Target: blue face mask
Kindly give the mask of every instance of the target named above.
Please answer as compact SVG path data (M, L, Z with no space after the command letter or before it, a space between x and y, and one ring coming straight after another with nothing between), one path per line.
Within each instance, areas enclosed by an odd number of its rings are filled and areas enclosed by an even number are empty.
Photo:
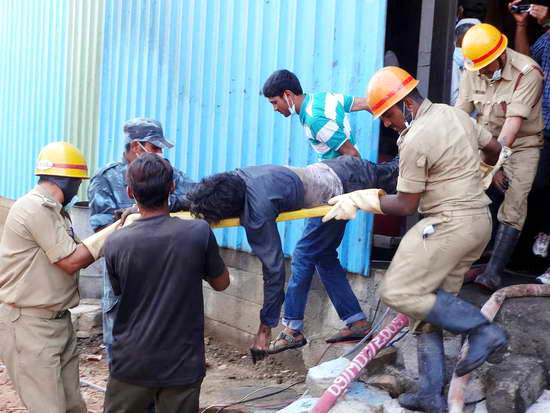
M453 55L453 60L458 67L462 70L464 69L464 56L461 48L455 47Z

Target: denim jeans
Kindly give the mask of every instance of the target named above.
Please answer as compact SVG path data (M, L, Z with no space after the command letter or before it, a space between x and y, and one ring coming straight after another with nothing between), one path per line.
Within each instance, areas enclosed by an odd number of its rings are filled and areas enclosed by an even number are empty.
M112 335L113 327L117 309L118 297L114 294L107 271L105 262L104 261L102 266L103 274L103 295L102 299L103 331L103 341L106 347L112 345L113 340Z
M337 251L343 237L347 221L333 220L323 224L320 218L307 219L302 238L297 243L292 259L292 272L285 297L285 312L283 320L284 325L296 331L303 331L304 325L303 321L307 297L315 270L317 271L332 303L341 319L348 325L366 318L353 291L347 279L346 272L340 264Z

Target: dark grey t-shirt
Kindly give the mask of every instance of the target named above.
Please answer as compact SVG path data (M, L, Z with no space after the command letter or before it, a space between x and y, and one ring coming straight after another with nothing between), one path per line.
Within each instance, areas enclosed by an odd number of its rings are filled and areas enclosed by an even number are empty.
M165 387L189 384L200 380L205 374L204 335L204 313L202 287L202 280L222 275L225 265L219 254L217 242L208 224L202 220L182 220L164 215L139 220L111 235L105 245L105 260L115 294L119 296L118 308L113 330L112 365L111 373L114 378L133 384L152 387Z

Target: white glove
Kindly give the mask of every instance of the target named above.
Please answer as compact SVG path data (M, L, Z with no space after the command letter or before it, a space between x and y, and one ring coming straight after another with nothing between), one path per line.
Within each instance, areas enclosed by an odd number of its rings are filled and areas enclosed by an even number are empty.
M332 219L345 220L355 219L357 209L376 214L383 214L380 205L380 197L386 194L384 190L380 189L366 189L356 191L331 198L328 202L330 205L334 205L323 218L321 221L326 222Z
M86 247L95 260L103 256L103 247L105 242L108 237L118 229L120 225L120 221L116 221L116 222L86 238L87 239L82 240L82 244ZM123 226L129 225L142 216L139 214L132 214L127 217L125 222Z
M502 146L502 147L497 163L493 166L488 165L482 161L480 163L480 169L482 176L482 182L485 190L488 189L492 182L492 180L495 174L510 157L512 154L512 150L508 147Z

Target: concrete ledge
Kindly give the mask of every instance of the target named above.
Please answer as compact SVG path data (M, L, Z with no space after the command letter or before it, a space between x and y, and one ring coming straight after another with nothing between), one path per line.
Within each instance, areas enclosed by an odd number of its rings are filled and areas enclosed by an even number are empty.
M229 268L231 279L231 286L223 292L217 292L205 283L203 289L205 305L206 326L208 334L220 338L241 348L247 350L259 325L259 314L263 301L263 280L261 263L255 256L241 251L222 249L222 257ZM301 349L282 353L275 356L287 365L309 367L320 357L328 345L323 340L344 326L339 318L318 276L315 276L309 293L305 316L305 331L309 344ZM373 270L370 277L348 273L348 278L363 310L369 319L373 317L377 302L376 290L383 274L384 270ZM287 281L290 274L290 259L286 259ZM339 353L344 349L336 345L334 350ZM382 303L379 310L379 317L385 309ZM281 327L280 325L272 334L277 334Z

